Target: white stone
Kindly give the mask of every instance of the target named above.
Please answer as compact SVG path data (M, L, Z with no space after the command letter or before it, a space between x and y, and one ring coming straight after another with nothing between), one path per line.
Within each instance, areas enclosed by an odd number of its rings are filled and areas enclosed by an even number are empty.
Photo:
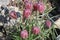
M10 1L11 0L0 0L0 5L8 5Z
M60 28L60 18L55 23L57 26L55 26L55 28ZM57 26L58 26L58 27Z
M19 10L19 8L14 6L9 6L8 9L12 11L13 10L15 10L17 13Z
M3 16L5 12L4 11L3 9L1 12Z
M60 40L60 35L58 35L57 38L57 40Z

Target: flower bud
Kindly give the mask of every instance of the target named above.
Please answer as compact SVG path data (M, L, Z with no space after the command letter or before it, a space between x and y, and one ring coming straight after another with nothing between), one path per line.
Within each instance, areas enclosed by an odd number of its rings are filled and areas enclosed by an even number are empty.
M33 6L31 2L26 2L25 7L27 9L33 10L32 9Z
M25 3L29 1L30 0L21 0Z
M41 1L39 4L38 2L38 7L37 8L40 13L43 13L45 10L45 6Z
M33 6L33 10L37 10L37 4L39 3L34 3Z
M39 27L35 26L32 28L33 35L34 34L36 35L40 33L40 31Z
M46 20L45 23L45 25L49 28L50 28L52 23L51 22L50 20Z
M27 18L31 15L31 11L29 9L25 9L23 12L23 18Z
M27 30L25 30L21 31L21 35L20 33L21 37L21 38L25 39L28 38L28 34Z
M11 11L9 14L10 18L17 19L17 16L15 11Z

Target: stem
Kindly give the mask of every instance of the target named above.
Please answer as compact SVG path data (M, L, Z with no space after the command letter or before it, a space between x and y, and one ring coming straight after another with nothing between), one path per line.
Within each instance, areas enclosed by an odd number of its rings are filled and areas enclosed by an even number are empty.
M38 19L38 14L36 10L36 25L37 27Z

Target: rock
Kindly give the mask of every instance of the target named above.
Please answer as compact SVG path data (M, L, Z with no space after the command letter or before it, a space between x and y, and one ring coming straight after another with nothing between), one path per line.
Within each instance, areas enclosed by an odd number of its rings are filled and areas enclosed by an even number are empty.
M0 37L4 36L2 35L4 34L0 32Z
M0 0L0 5L8 5L10 1L11 0Z
M60 29L60 18L55 23L57 26L55 26L55 28L59 28ZM58 27L57 27L58 26Z
M56 40L60 40L60 35L58 35Z

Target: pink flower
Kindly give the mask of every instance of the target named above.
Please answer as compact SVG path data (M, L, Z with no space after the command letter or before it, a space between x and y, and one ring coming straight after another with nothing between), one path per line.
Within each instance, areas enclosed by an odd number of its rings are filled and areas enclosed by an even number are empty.
M40 31L39 27L35 26L32 28L32 32L36 35L40 33Z
M25 8L28 9L32 10L33 5L32 4L31 2L26 2L25 4Z
M17 18L17 16L15 11L11 11L9 14L10 18L18 19Z
M40 13L43 13L45 10L45 6L41 1L40 3L39 1L38 6L37 8Z
M37 10L38 3L34 3L33 5L33 9L36 10Z
M20 33L21 37L21 38L25 39L28 38L28 34L27 30L25 30L21 31L21 35Z
M30 1L28 0L22 0L24 3Z
M31 15L31 11L29 9L25 9L23 12L23 18L27 18Z
M51 22L50 20L46 20L46 22L45 23L48 28L50 28L52 23Z

